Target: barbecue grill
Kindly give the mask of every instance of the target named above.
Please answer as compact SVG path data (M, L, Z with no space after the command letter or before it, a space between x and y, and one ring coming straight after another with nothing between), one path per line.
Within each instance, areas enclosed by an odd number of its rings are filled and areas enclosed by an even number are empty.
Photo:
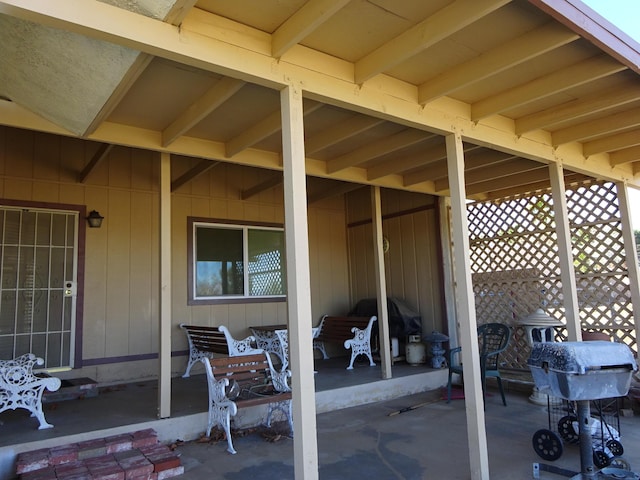
M590 401L623 396L628 393L632 372L638 368L629 348L624 344L602 341L589 342L537 343L533 345L531 355L528 361L536 387L543 393L570 401L576 401L581 465L581 472L571 472L545 464L534 464L534 477L538 479L539 469L570 477L575 480L588 479L640 479L638 474L618 468L604 468L598 471L594 465L592 447ZM553 442L556 438L550 437L543 440Z

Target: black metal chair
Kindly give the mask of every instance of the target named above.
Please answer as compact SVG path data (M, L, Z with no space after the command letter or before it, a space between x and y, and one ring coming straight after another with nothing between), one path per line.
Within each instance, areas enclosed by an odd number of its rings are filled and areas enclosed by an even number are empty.
M506 407L506 401L499 369L499 355L507 348L511 335L511 330L507 325L499 323L488 323L479 326L477 330L478 335L481 375L484 397L486 388L486 378L491 377L496 378L500 391L503 403ZM458 347L450 350L448 361L449 365L447 395L447 404L451 399L452 377L454 373L458 374L462 376L463 370L461 363L457 361L462 348Z

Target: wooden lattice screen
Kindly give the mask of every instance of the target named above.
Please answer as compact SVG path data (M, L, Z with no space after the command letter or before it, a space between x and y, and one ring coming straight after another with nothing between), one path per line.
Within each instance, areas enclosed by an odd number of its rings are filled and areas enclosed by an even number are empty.
M505 359L506 367L528 370L526 363L530 350L523 330L516 322L540 307L551 316L565 322L552 195L543 191L539 194L468 204L472 274L478 324L497 321L509 324L513 329L514 335ZM637 350L633 320L629 279L627 273L616 187L614 183L592 183L567 191L567 198L581 322L584 330L603 332ZM567 339L566 330L558 328L557 340Z

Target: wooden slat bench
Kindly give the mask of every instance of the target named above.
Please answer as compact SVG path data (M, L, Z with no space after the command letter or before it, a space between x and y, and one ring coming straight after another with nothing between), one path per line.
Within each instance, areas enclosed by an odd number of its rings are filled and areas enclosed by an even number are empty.
M61 385L61 379L53 377L41 377L34 374L32 369L36 365L44 365L44 360L31 353L27 353L11 360L0 360L0 413L8 410L25 409L31 412L31 417L36 417L39 422L39 430L54 427L46 421L42 406L42 396L45 389L52 391L58 390Z
M181 323L180 328L184 330L187 336L189 347L189 360L183 378L189 377L191 368L202 358L213 358L214 354L229 356L233 356L258 353L263 350L255 348L255 337L249 336L242 340L238 340L233 337L225 326L211 327L192 325Z
M332 316L324 315L320 323L318 336L314 338L313 347L319 349L322 353L324 359L329 359L325 347L325 343L339 343L343 344L345 349L351 349L351 359L347 369L353 369L353 363L358 355L365 355L369 358L370 366L375 366L372 355L371 346L371 333L374 322L377 320L376 316L367 317L349 316Z
M266 351L256 354L230 357L202 358L207 374L209 396L207 436L209 436L213 426L219 425L224 429L227 439L229 452L235 454L230 431L230 419L237 414L239 408L268 404L268 412L266 422L267 427L271 425L272 415L275 411L279 411L286 416L291 433L293 430L291 402L292 395L288 380L291 376L291 370L276 371L273 366L269 355Z

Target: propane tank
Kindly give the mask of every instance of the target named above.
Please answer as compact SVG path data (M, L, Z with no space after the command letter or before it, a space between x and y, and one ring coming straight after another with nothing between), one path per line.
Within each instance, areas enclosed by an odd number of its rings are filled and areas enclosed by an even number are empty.
M406 346L406 361L411 365L417 365L426 363L426 347L421 341L420 335L408 335L408 342Z

